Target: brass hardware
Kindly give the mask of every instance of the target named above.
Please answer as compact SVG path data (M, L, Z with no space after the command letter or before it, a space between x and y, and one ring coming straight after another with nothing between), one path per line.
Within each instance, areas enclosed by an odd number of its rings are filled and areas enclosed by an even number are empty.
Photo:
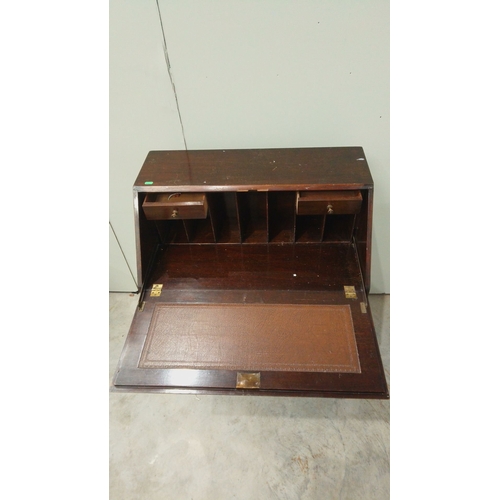
M333 214L334 212L333 206L331 205L327 205L327 213L329 214Z
M171 217L173 218L177 218L178 214L178 210L176 209L175 208L172 212L172 213Z
M347 298L351 298L356 299L357 297L356 291L354 286L344 286L345 297Z
M247 373L237 372L237 378L236 389L260 389L260 372L252 373Z
M361 302L360 305L361 312L365 314L367 313L366 303L365 302Z
M156 297L161 295L162 287L164 286L161 284L153 284L152 286L152 290L150 294L151 297Z

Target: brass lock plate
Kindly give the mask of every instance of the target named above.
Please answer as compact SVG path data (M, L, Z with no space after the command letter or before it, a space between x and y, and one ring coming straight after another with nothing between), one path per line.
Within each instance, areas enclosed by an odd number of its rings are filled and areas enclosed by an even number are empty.
M356 299L357 297L356 291L354 286L344 286L345 297L347 298L351 298Z
M260 388L260 372L249 373L237 372L237 378L236 389L256 389Z

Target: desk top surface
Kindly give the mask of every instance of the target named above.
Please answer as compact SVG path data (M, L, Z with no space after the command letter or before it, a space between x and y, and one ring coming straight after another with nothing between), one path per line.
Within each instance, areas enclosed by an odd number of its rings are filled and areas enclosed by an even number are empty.
M151 192L158 191L187 191L278 190L335 189L356 189L373 187L373 181L362 147L325 147L320 148L247 149L154 151L149 152L134 185L134 190Z

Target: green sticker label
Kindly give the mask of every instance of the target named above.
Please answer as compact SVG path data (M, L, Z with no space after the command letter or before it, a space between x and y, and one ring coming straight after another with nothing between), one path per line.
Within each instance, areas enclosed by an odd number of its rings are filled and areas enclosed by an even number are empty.
M153 183L153 181L147 181L143 183L146 185L152 185Z

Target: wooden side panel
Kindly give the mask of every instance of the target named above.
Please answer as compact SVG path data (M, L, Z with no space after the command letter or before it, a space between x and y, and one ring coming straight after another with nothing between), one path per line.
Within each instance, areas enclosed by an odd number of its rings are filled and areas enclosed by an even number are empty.
M136 248L137 272L138 285L139 289L142 287L148 269L151 265L157 247L161 240L158 231L154 222L146 219L142 210L142 205L145 195L134 190L134 208L135 226Z
M373 206L373 189L362 190L363 200L361 211L356 217L356 225L354 230L355 242L359 258L359 263L363 278L367 295L369 293L371 281L371 258L372 236Z

